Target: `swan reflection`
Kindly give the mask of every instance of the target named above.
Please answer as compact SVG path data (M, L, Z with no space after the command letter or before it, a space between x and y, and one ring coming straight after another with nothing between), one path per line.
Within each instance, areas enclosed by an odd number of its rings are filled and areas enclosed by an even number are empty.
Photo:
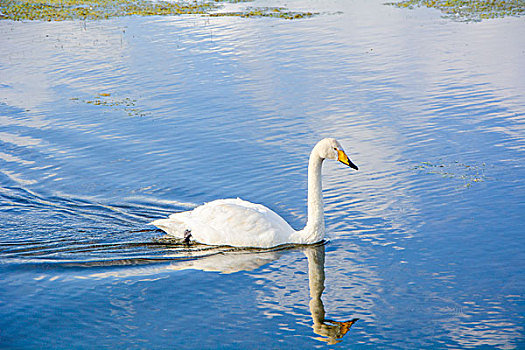
M124 278L157 275L167 272L191 269L210 272L216 272L228 274L244 271L253 271L277 260L288 251L298 249L298 246L290 245L269 250L253 249L243 249L223 247L212 247L192 244L191 246L181 246L174 248L172 253L164 254L163 258L171 262L167 264L161 263L147 263L137 266L138 261L134 259L128 259L107 261L89 262L78 264L69 264L74 266L95 267L103 267L128 265L126 268L94 273L87 275L77 276L77 278ZM308 274L310 297L309 307L313 322L312 329L319 337L314 338L330 344L335 344L341 341L353 325L358 319L354 318L347 321L334 321L326 318L324 305L321 298L325 287L325 245L323 243L313 246L303 246L299 248L306 255L308 263ZM160 258L157 262L163 261Z
M192 270L230 274L243 271L252 271L279 259L285 250L291 247L282 247L278 249L263 250L257 249L241 249L230 247L213 247L196 244L189 245L176 244L161 256L107 260L98 260L94 261L64 264L65 266L100 267L112 267L127 266L123 269L112 269L108 271L92 273L87 276L83 275L75 276L79 278L121 278L147 276L155 275L171 271Z
M324 270L325 254L325 245L314 246L306 247L304 251L308 261L308 269L310 296L311 298L309 305L311 314L313 321L313 330L319 337L315 338L326 342L331 345L335 344L341 341L351 327L358 319L356 318L346 321L334 321L325 318L325 309L321 297L324 290L325 274Z

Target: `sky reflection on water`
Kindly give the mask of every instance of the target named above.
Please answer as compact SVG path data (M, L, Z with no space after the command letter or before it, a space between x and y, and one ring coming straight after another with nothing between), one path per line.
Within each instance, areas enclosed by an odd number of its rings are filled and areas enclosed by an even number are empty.
M0 290L0 345L10 348L117 346L132 347L232 347L255 348L265 343L269 348L324 346L313 330L307 259L301 249L241 254L224 249L200 252L156 242L161 233L146 225L152 220L217 198L238 197L269 206L298 229L306 220L306 165L311 146L322 137L336 136L361 171L353 173L328 162L323 170L327 232L323 305L329 318L337 320L359 318L338 346L362 348L523 348L524 232L524 143L525 87L523 19L510 18L471 23L454 23L427 9L408 11L368 1L336 2L296 2L297 6L320 11L323 15L302 21L263 19L180 17L127 18L96 22L0 22L0 182L0 257L3 286Z

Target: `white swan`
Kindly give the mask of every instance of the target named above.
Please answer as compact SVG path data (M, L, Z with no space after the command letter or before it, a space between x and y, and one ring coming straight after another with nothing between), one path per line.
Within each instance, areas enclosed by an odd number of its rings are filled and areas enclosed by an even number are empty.
M169 235L209 245L224 245L238 247L254 247L267 248L287 244L312 244L323 240L325 232L321 179L321 172L322 162L326 159L337 160L358 171L358 166L352 163L337 140L330 138L326 138L317 143L310 154L308 170L308 219L304 230L296 231L282 218L276 213L262 205L252 203L239 199L223 199L210 202L189 211L172 214L166 219L160 219L150 223L164 231Z

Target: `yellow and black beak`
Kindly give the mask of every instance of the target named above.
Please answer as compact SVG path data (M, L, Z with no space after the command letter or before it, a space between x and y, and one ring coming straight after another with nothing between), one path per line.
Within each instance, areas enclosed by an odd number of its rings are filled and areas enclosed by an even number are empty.
M338 161L356 170L358 170L358 168L348 157L345 153L345 152L341 150L337 150L338 154Z

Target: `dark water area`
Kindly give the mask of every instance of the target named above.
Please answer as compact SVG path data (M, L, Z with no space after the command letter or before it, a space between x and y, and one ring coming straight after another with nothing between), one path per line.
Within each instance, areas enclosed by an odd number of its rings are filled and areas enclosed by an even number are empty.
M524 349L525 233L525 43L523 18L502 18L473 23L455 22L430 9L402 10L376 1L287 2L287 8L320 12L315 18L293 21L266 18L134 17L103 21L25 22L0 21L0 349L57 348L323 348L390 349L455 348ZM167 239L148 222L220 198L240 198L269 206L298 230L306 223L307 161L312 146L323 137L336 137L361 170L353 172L337 164L325 162L323 173L327 242L323 245L282 247L264 250L187 245Z

